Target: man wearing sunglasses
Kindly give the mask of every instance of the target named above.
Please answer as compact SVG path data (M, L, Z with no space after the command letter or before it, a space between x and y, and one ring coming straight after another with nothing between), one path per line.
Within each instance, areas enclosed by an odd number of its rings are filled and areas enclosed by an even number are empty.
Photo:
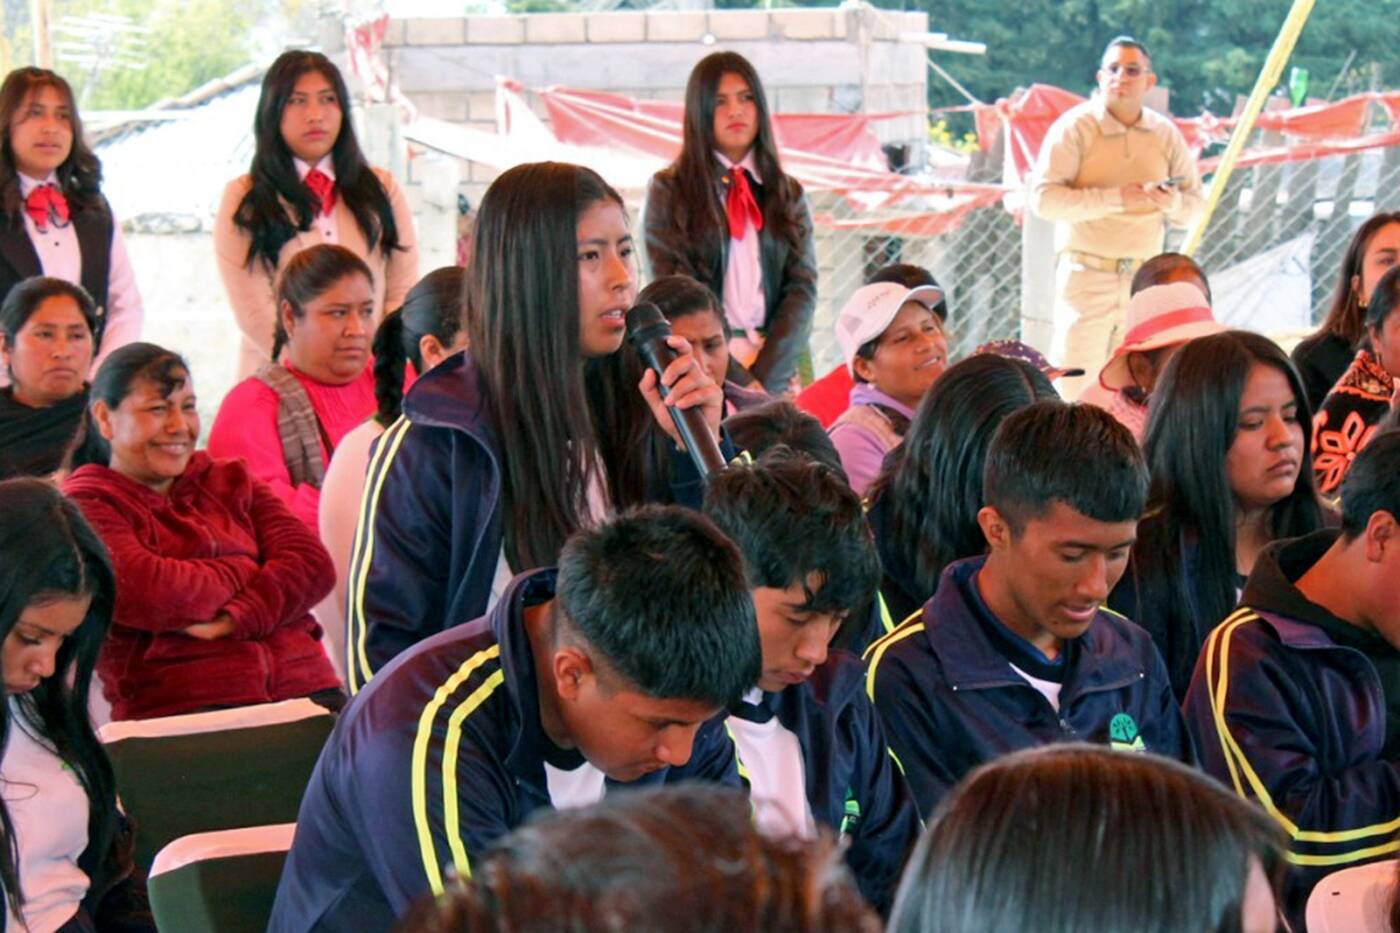
M1097 91L1090 99L1066 111L1052 125L1041 148L1031 184L1030 208L1043 218L1056 222L1057 271L1053 338L1049 356L1068 366L1096 374L1120 338L1133 275L1143 261L1163 251L1165 223L1186 227L1204 202L1194 159L1181 134L1168 117L1144 107L1145 96L1157 81L1147 49L1135 39L1120 35L1106 46L1097 74ZM1058 387L1065 398L1074 399L1086 385L1083 379L1062 379Z

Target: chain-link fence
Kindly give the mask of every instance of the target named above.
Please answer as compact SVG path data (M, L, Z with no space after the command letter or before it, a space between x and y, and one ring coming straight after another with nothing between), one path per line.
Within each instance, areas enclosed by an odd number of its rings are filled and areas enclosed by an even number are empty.
M1218 313L1230 324L1258 329L1286 342L1312 327L1323 314L1334 289L1342 256L1356 227L1374 212L1400 210L1400 146L1296 162L1239 168L1232 175L1196 256L1212 280ZM985 340L1022 336L1023 234L1019 220L998 204L972 211L951 231L928 237L892 236L840 226L842 220L873 217L835 195L813 197L820 270L818 307L811 340L815 371L819 376L840 360L834 329L835 316L846 299L876 269L889 262L909 262L929 268L947 292L954 358L965 355ZM995 181L1001 178L1000 152L996 149L973 160L970 181ZM1175 231L1168 237L1168 249L1180 243L1183 232ZM1044 290L1053 289L1052 271L1045 272Z
M1018 337L1020 329L1022 274L1022 231L1017 219L997 204L971 211L952 229L934 236L889 235L866 228L840 226L843 221L859 218L866 221L878 219L840 196L819 194L811 198L816 230L819 276L818 305L811 340L814 368L819 376L841 360L835 337L835 317L848 297L880 267L897 261L921 266L931 271L945 292L950 312L950 351L956 359L988 340ZM967 180L978 182L997 182L1001 180L1000 146L988 154L974 157ZM910 210L906 205L887 212L891 219Z
M1337 282L1340 263L1355 229L1373 213L1400 209L1400 146L1276 165L1261 165L1233 173L1195 257L1213 278L1254 258L1275 251L1284 262L1303 261L1309 282L1310 325L1321 320ZM1299 248L1285 250L1292 243Z

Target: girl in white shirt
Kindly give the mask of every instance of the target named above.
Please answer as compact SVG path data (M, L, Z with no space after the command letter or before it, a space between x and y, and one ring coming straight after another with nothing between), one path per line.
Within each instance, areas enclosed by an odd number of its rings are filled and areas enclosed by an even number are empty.
M0 718L0 877L6 909L5 929L44 933L99 929L154 930L139 880L132 874L128 838L116 805L113 771L88 719L88 691L96 659L108 627L114 594L114 579L106 551L77 508L48 483L26 478L0 483L0 645L6 703Z
M70 86L58 73L27 66L10 72L0 86L0 127L5 143L0 149L0 300L23 279L44 274L79 284L93 297L98 313L92 374L114 348L141 338L143 307L120 227L100 189L101 165L84 141L81 122Z

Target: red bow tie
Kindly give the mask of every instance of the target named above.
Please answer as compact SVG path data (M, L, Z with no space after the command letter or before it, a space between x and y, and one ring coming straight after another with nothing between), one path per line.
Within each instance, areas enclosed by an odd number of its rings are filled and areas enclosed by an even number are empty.
M731 239L743 239L746 233L748 224L752 223L754 230L762 230L764 222L763 214L754 196L747 170L734 165L726 177L729 183L729 188L726 200L726 211Z
M56 226L63 226L68 223L70 216L69 206L65 196L53 183L39 185L31 191L26 200L25 209L40 230L46 230L51 222Z
M327 215L331 213L336 200L337 194L334 180L318 169L312 169L305 176L304 183L317 198L320 203L320 214Z

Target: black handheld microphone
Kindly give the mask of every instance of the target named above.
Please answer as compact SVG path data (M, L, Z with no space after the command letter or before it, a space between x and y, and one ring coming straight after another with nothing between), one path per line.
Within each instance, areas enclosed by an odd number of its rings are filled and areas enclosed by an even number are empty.
M644 362L659 378L665 369L679 354L665 342L672 333L670 325L656 305L650 302L641 302L626 313L626 325L631 343ZM702 478L725 468L726 463L708 426L700 408L679 409L671 408L671 415L684 444ZM664 385L659 387L663 399L670 391Z

